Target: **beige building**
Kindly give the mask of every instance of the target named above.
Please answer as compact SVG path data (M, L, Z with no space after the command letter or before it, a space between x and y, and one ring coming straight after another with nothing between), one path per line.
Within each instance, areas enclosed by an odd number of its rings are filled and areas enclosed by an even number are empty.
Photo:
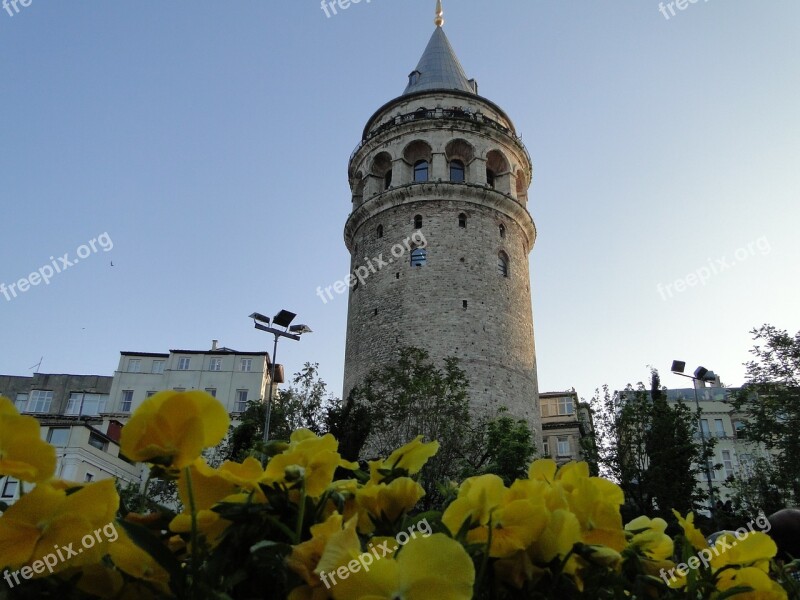
M41 437L56 448L57 462L55 476L69 481L86 482L115 477L122 483L140 484L142 469L119 455L119 435L122 424L118 421L101 416L107 405L112 382L112 377L97 376L36 374L31 377L0 376L0 394L13 400L21 413L36 417L40 424ZM11 477L0 477L0 501L11 504L19 497L20 483Z
M573 460L578 461L587 459L584 450L584 443L591 443L594 432L591 410L588 404L580 402L577 393L573 390L566 392L552 392L540 393L542 437L542 456L553 458L560 465Z
M433 35L401 95L383 105L368 119L359 143L348 162L353 204L343 232L353 274L362 278L350 282L343 398L374 368L394 362L398 347L409 346L424 348L439 366L449 356L458 358L469 379L468 396L474 412L495 412L504 405L514 417L525 419L538 436L540 420L528 256L536 241L536 229L528 207L528 191L533 173L531 158L508 115L494 102L478 94L477 82L467 77L443 29L443 18L438 14Z
M249 401L265 399L269 380L270 364L267 352L240 352L219 346L214 339L211 349L206 351L188 350L171 350L167 353L121 352L118 368L115 372L106 414L123 421L148 397L161 390L203 390L216 397L234 418L244 410ZM283 369L276 369L276 381L283 382L278 373ZM274 386L273 395L277 392L277 386Z

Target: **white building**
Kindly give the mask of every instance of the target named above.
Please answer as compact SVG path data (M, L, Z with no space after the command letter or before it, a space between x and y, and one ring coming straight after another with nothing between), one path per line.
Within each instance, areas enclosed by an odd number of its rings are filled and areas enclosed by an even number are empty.
M271 366L267 352L240 352L224 347L218 347L215 339L209 351L187 350L171 350L167 353L121 352L119 364L115 372L105 415L124 421L147 398L162 390L203 390L216 397L235 418L245 409L249 401L258 400L263 401L266 396ZM280 365L276 365L276 382L283 381ZM277 386L273 387L273 398L277 390Z

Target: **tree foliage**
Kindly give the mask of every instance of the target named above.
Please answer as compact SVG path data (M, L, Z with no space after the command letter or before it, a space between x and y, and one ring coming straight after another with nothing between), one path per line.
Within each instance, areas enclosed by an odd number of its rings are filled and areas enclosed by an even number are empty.
M800 502L800 463L796 460L800 453L800 332L793 335L768 324L750 331L756 343L750 352L755 358L746 363L746 383L734 400L734 407L745 414L747 421L745 433L748 440L762 444L774 457L774 461L764 461L759 472L760 479L769 474L769 481L756 482L756 489L783 491L782 503L788 504ZM771 496L767 496L763 501L768 501Z
M629 384L624 390L612 394L608 385L597 391L592 401L596 434L596 453L601 475L617 481L624 492L628 508L637 514L672 518L671 507L685 513L707 497L707 492L697 479L707 461L713 456L713 440L707 440L705 454L700 440L695 436L699 416L681 401L668 403L657 372L652 370L650 390L641 382L635 387Z

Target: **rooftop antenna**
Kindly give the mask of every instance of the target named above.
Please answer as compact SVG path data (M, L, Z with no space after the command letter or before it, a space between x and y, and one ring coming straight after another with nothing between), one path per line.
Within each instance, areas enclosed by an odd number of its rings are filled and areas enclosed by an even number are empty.
M39 362L28 369L30 370L35 368L34 374L38 374L40 368L43 361L43 357L41 357Z

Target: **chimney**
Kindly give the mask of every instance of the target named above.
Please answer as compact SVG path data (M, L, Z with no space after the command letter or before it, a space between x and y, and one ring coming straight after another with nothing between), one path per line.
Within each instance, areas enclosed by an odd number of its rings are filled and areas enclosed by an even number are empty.
M211 349L212 351L216 351L218 346L218 341L219 340L215 339L213 340L212 341L212 345Z

